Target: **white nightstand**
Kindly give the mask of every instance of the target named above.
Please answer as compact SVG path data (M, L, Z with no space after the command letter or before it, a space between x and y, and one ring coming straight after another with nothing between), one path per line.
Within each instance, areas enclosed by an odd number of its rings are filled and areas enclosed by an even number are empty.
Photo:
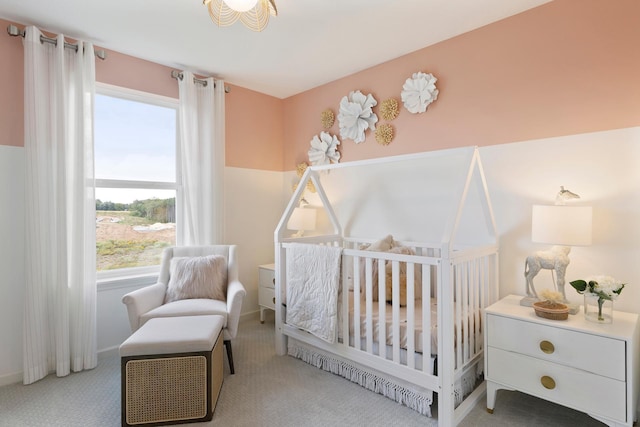
M569 320L549 320L536 316L532 308L518 305L522 296L511 295L486 308L485 313L485 378L487 382L487 410L492 414L498 389L517 390L583 412L611 426L632 426L635 418L639 387L640 359L640 328L637 314L614 312L612 324L597 324L586 320L581 310L578 314L569 316Z
M259 274L259 295L260 317L260 322L264 324L264 310L267 309L275 310L275 264L267 264L258 266Z

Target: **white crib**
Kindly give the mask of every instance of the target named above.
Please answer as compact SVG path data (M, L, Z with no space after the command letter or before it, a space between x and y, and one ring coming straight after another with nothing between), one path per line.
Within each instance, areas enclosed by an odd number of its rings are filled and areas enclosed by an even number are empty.
M350 166L346 164L308 168L275 232L276 274L276 350L279 355L289 354L349 379L430 416L434 392L438 394L438 424L443 427L457 424L484 394L483 369L483 326L481 321L483 309L497 300L498 251L490 202L477 148L454 150L453 154L461 157L466 169L462 173L452 221L447 221L444 238L438 244L410 241L396 241L395 245L408 249L402 253L364 250L364 246L378 240L380 236L361 238L345 236L339 218L323 187L321 176L322 170ZM331 344L309 333L288 324L286 311L287 259L290 251L299 244L341 247L341 275L339 291L337 340ZM291 238L285 236L286 224L309 179L313 182L334 232L309 237ZM455 245L454 239L457 234L468 194L473 187L477 192L478 215L484 215L494 241L465 247ZM421 154L427 159L450 155L452 150ZM367 161L365 165L386 162L404 162L407 157ZM401 306L401 287L406 287L406 300L406 305ZM384 292L387 284L391 287L390 297Z

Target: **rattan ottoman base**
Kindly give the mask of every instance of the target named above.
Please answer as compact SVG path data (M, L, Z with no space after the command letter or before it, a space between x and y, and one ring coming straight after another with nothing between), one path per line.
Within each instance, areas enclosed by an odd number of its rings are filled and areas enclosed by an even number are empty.
M121 357L122 426L154 426L208 421L212 419L222 384L223 376L223 343L222 334L220 331L212 349L205 351L165 354L159 354Z

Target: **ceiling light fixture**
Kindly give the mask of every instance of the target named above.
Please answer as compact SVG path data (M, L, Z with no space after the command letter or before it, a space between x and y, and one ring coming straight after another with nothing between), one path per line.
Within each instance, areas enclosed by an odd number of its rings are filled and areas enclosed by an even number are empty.
M261 31L265 28L269 21L270 16L277 16L277 9L275 4L275 0L203 0L203 4L207 6L210 16L213 22L220 27L232 25L239 19L245 26L254 31Z

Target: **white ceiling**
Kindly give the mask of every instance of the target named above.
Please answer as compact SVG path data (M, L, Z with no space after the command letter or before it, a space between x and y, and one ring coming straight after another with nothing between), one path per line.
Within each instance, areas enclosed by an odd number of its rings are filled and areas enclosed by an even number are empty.
M179 69L186 69L206 75L213 75L230 83L280 98L284 98L351 74L542 4L550 0L275 0L280 15L271 19L264 32L256 33L246 28L239 22L230 27L219 28L211 22L206 8L200 0L0 0L0 17L18 23L36 25L45 30L91 41L97 46L113 50Z

